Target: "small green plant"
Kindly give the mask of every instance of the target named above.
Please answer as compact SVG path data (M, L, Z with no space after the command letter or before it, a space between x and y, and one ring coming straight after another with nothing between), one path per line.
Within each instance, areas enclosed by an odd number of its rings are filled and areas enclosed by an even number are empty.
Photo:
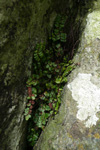
M36 142L41 132L45 127L49 117L51 116L52 117L58 113L59 107L61 103L61 93L64 85L67 81L67 75L73 70L74 66L71 60L69 62L68 57L68 55L64 56L63 47L66 42L66 38L67 36L65 32L64 34L64 27L66 19L66 17L58 16L56 19L53 31L50 38L50 44L46 45L45 43L41 43L37 44L34 50L33 61L33 72L32 76L28 79L27 83L28 91L28 98L27 96L28 101L27 106L25 110L25 120L29 120L28 133L28 141L31 146L33 146Z

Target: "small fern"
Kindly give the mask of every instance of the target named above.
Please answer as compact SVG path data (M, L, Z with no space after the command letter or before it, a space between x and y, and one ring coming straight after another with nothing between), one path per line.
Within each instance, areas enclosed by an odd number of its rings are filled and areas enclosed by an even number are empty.
M64 53L63 48L66 41L67 36L65 32L64 33L64 28L66 20L66 17L60 16L60 15L56 18L53 31L50 38L49 39L49 43L51 44L46 45L45 43L41 43L37 44L34 50L33 59L33 72L32 76L28 79L27 83L28 91L28 102L27 106L25 110L25 116L26 120L29 120L28 135L28 141L31 146L33 146L36 142L42 130L44 130L46 124L50 116L52 117L56 114L58 113L59 107L61 103L61 93L64 85L67 81L67 75L71 72L74 67L72 61L68 61L68 56L65 56Z

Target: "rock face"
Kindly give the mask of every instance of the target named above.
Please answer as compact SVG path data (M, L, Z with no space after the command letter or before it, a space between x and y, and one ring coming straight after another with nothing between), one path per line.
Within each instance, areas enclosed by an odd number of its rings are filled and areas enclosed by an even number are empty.
M56 115L54 120L51 119L48 124L34 148L34 150L100 150L100 0L96 1L95 0L93 7L88 13L84 20L86 22L84 30L82 34L80 44L77 52L74 58L74 63L75 63L79 64L77 66L70 75L69 78L68 84L66 84L63 91L62 102L59 112L60 113Z
M58 0L54 1L46 0L37 0L31 1L33 0L26 1L28 0L0 0L0 150L26 150L26 145L25 136L26 124L24 120L24 111L26 104L26 98L27 92L25 87L25 83L28 77L31 73L32 56L34 47L36 43L41 41L45 41L50 31L57 13L61 12L63 5L68 2ZM65 10L67 5L64 6L63 11Z

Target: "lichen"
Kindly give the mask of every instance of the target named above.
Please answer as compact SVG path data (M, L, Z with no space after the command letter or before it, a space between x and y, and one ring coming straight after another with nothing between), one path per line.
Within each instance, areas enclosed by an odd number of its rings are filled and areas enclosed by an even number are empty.
M84 148L82 144L79 144L78 146L78 150L84 150Z
M96 10L91 13L89 13L86 20L87 20L87 24L84 32L84 36L86 39L87 43L92 43L90 42L97 38L100 39L100 11L98 10Z
M96 113L100 111L100 88L99 88L91 82L91 79L90 81L92 75L90 74L79 73L77 77L70 83L69 83L67 87L71 90L73 99L77 102L78 106L77 105L78 110L77 115L76 115L78 119L85 122L86 127L90 127L94 125L96 125L96 123L99 119L96 115Z
M95 133L94 136L96 139L100 139L100 134L99 133Z

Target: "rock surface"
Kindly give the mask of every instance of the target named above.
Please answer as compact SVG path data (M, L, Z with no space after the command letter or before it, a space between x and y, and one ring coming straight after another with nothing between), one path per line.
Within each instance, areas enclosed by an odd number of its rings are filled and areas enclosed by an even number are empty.
M85 27L83 32L78 50L74 58L74 63L78 65L77 66L73 71L68 78L69 78L68 84L65 85L63 92L62 103L59 112L60 113L56 115L54 120L50 119L48 124L44 131L41 135L38 142L37 143L33 149L36 150L100 150L100 0L96 1L94 1L94 3L93 7L85 17Z
M66 2L63 0L62 1L58 0L54 1L46 0L9 0L0 0L0 150L26 150L26 142L25 138L26 134L26 124L24 120L24 111L26 104L26 98L27 92L25 86L26 81L31 73L32 59L33 51L34 47L37 42L45 41L52 27L55 18L57 13L61 11L63 6ZM65 10L67 5L64 6L63 11Z

